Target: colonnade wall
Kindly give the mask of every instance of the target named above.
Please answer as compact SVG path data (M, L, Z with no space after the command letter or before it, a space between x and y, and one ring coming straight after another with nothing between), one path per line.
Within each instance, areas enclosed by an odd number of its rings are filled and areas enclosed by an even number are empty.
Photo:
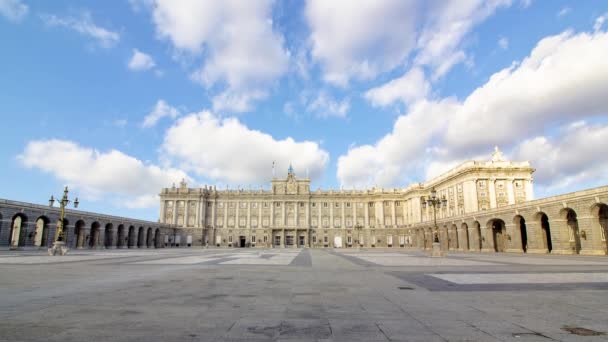
M440 243L443 250L451 250L493 252L572 254L597 255L606 255L608 250L607 238L608 230L608 185L591 189L560 195L463 215L451 218L438 218L437 223ZM432 219L412 226L414 246L421 249L431 249L435 226Z
M174 245L177 237L184 233L170 225L147 221L76 210L66 209L63 223L64 240L69 248L87 248L92 249L115 248L157 248ZM45 248L51 246L56 238L57 223L60 219L60 209L36 204L0 199L0 248L18 249L25 248Z

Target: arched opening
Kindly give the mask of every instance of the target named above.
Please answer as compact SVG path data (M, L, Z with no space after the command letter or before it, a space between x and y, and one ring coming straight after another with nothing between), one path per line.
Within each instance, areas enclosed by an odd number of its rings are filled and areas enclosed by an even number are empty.
M547 249L549 253L550 252L552 251L552 244L551 231L548 217L544 212L540 212L536 214L537 220L540 221L541 231L541 238L543 243L543 247Z
M11 225L11 231L9 235L10 237L10 248L16 248L25 246L26 237L27 217L23 214L19 213L14 216L13 217Z
M569 242L572 249L576 254L579 254L581 249L581 244L580 235L577 216L576 212L572 209L568 208L564 208L561 215L565 214L565 218L567 223L569 239Z
M135 244L136 239L135 238L135 228L134 226L130 226L128 232L128 236L127 247L129 248L133 248Z
M113 224L111 223L107 223L105 227L104 234L104 247L107 248L111 248L113 245Z
M89 247L92 248L97 248L98 244L99 244L100 230L100 225L98 222L94 222L91 226L91 229L89 239Z
M599 226L600 234L601 241L602 241L605 248L606 253L608 254L608 238L607 240L608 232L608 205L602 203L598 205L598 210L597 214Z
M144 229L143 227L139 227L138 231L137 242L137 246L138 248L142 248L145 244L145 238Z
M506 248L506 227L504 222L500 219L493 219L488 222L488 226L492 231L492 236L494 247L495 252L504 252Z
M76 222L75 229L75 236L74 247L77 248L83 248L84 244L85 236L85 225L84 221L80 220Z
M453 245L455 249L456 249L460 248L459 233L459 232L458 228L456 224L453 224L452 227L454 237L454 241Z
M160 246L161 237L160 236L160 229L158 228L155 230L154 241L155 248L159 248Z
M34 245L37 247L43 247L48 245L48 221L49 223L48 217L42 216L36 220L36 228L34 236Z
M116 246L118 248L124 248L125 244L126 237L125 236L125 229L123 224L120 224L117 229L117 233Z
M148 248L153 247L153 237L152 228L148 227L147 232L146 243L146 247Z
M483 239L481 235L481 230L480 223L477 221L475 221L474 224L474 228L477 238L478 251L479 250L481 250L483 245L482 246L482 241Z
M528 238L527 237L527 229L526 225L525 220L521 215L517 215L514 219L515 228L515 233L517 233L520 235L521 247L524 253L528 252L527 251Z
M464 244L463 249L468 250L470 249L470 241L468 229L468 225L466 223L462 223L461 226L461 230L464 234L465 239L463 241Z

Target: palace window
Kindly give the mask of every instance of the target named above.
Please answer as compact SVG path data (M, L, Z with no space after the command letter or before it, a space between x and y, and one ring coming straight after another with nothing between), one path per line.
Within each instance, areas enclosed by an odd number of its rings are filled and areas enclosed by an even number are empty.
M351 236L348 236L347 238L347 242L349 245L352 244L352 240Z
M346 202L346 207L349 208L351 207L351 203L350 202Z
M328 243L328 237L326 236L324 236L324 243Z
M478 183L480 188L485 188L485 184L486 185L484 180L480 180Z
M268 202L264 202L264 207L266 208L270 207L269 206Z
M235 208L235 203L233 202L229 202L229 208Z
M369 208L374 207L374 203L373 202L369 202L369 207L371 207Z
M358 204L357 202L357 207L360 208L364 207L363 206L363 203L359 202Z
M218 205L219 208L223 208L224 207L224 203L223 202L219 202Z
M399 207L401 203L400 201L396 201L395 204L398 208Z
M256 236L254 235L252 235L251 240L252 243L255 243L256 241Z
M267 238L266 234L263 238L263 242L266 243L267 242Z
M300 202L299 205L300 207L304 207L304 203L302 202Z
M311 207L316 207L316 203L314 202L310 204L313 206Z
M254 203L251 203L252 208L257 208L257 202L252 202Z
M323 203L324 207L328 207L328 203L326 202Z
M281 207L281 203L280 202L276 202L276 207Z
M229 236L228 241L228 242L232 243L232 236Z
M336 208L339 208L340 207L340 203L338 202L336 202L335 205Z
M246 208L247 203L245 202L240 202L240 208Z
M313 243L314 243L318 242L316 240L316 236L311 237L313 238Z
M514 182L515 188L520 188L522 187L522 183L520 181L516 181Z
M207 207L211 207L212 206L212 202L208 202L207 205Z

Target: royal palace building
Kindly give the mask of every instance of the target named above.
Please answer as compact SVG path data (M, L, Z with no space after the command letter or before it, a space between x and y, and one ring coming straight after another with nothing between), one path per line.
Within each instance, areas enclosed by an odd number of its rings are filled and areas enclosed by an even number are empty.
M270 190L218 190L214 187L189 188L183 180L179 187L164 188L161 192L160 223L176 225L186 232L185 241L174 241L189 246L213 245L221 247L404 247L426 244L414 228L425 222L432 222L434 213L438 221L525 202L533 199L533 169L528 162L506 161L497 148L489 161L468 161L429 181L395 189L375 188L363 190L311 190L309 178L299 178L290 166L286 178L272 178ZM432 189L443 203L438 209L423 203L431 195Z

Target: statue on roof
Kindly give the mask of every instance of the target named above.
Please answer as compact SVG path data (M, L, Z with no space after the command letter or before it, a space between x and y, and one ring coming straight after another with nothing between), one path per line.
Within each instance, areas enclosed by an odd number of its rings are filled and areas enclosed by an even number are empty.
M293 175L291 176L295 175L294 172L294 170L291 163L290 164L288 168L288 175Z
M500 162L505 161L504 154L499 150L498 146L495 146L494 152L492 154L492 162Z

